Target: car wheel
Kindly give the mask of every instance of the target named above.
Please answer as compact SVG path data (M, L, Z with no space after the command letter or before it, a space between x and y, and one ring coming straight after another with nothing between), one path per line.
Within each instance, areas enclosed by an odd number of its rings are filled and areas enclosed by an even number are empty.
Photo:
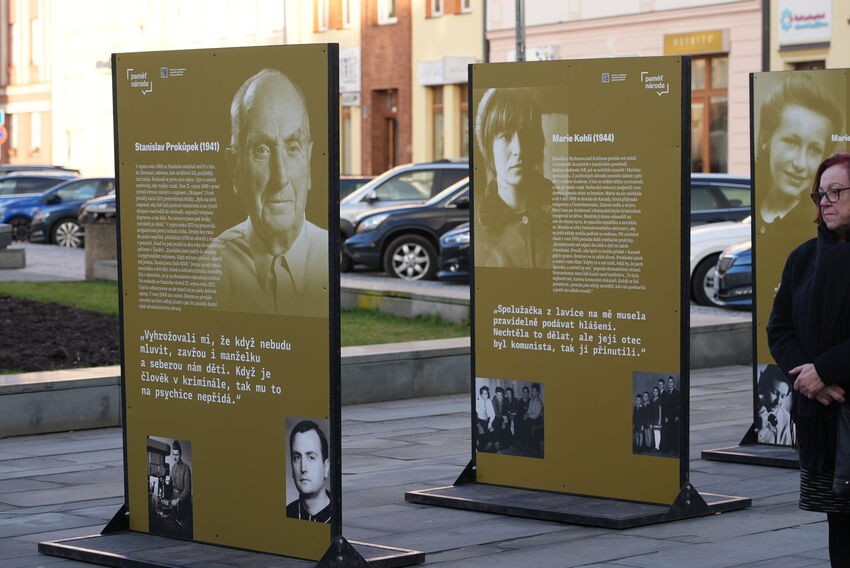
M75 221L68 219L60 221L53 229L52 234L52 242L56 245L73 248L80 248L83 243L83 237L80 225Z
M9 223L12 227L12 239L18 241L27 241L30 233L30 221L24 217L16 217L9 220Z
M343 244L347 237L345 235L341 235L339 244L340 250L340 261L339 268L340 272L346 272L350 271L353 263L351 257L344 252L343 248Z
M715 299L715 278L717 261L719 257L719 253L715 253L707 257L700 262L694 272L692 277L691 286L692 298L698 304L706 306L722 307Z
M432 279L436 271L437 254L434 247L426 238L416 235L406 235L394 239L387 248L384 257L384 268L389 275L410 281Z

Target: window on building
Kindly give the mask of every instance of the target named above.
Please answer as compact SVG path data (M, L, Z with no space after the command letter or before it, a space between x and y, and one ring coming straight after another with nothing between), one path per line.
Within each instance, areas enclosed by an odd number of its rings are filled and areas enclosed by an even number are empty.
M351 0L341 0L341 8L342 12L341 16L343 28L350 28L352 24Z
M444 0L426 0L426 17L438 17L443 15L444 11Z
M343 174L349 174L353 172L352 153L353 138L352 131L352 125L351 108L347 106L342 106L340 116L340 156L341 158L340 169Z
M33 156L38 155L42 146L42 118L40 112L34 112L30 114L31 120L31 145L30 143L31 153Z
M443 87L441 86L431 87L432 99L432 160L438 160L445 157L445 121Z
M21 57L20 51L21 51L19 44L20 28L19 23L15 21L10 24L9 29L9 49L8 60L11 72L9 78L9 83L16 83L20 82L20 78L19 74L22 67L23 63L17 60Z
M397 105L397 90L388 90L386 97L385 113L385 127L386 169L389 169L398 165L398 128Z
M397 0L378 0L377 5L377 21L379 25L395 24L398 20L397 15Z
M33 65L39 66L43 64L43 28L41 18L35 18L30 21L30 58Z
M815 61L793 62L792 65L794 70L820 70L826 68L825 64L825 60L813 60Z
M328 30L330 14L329 13L329 0L314 0L314 32L323 32Z
M459 85L459 94L460 136L460 157L469 157L469 125L468 102L468 85L466 84Z
M9 123L8 133L9 131L9 156L17 156L19 145L19 120L17 114L6 115Z
M692 62L691 147L691 168L693 172L728 172L728 58L725 54L715 56L693 57Z
M466 13L464 14L472 13L472 0L460 0L460 9L461 13Z

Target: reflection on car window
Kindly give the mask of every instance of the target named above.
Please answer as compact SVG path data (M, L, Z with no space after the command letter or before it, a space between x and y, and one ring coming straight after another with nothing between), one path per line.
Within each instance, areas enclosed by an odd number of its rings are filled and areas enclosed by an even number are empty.
M91 181L89 182L82 182L64 187L57 192L57 194L62 201L81 200L89 199L95 197L97 190L98 181Z
M112 192L114 192L114 181L104 181L100 183L99 190L97 194L98 196L102 196Z
M21 177L15 178L0 180L0 195L40 193L64 180L60 178L32 178Z
M460 169L444 169L442 175L441 188L435 191L434 195L440 191L469 176L468 170Z
M382 201L417 200L426 200L431 197L434 183L435 172L432 170L419 170L421 171L408 172L400 174L388 180L379 186L376 191L378 199Z
M452 205L457 203L460 202L468 202L469 200L469 191L467 190L458 195L449 202L448 205Z
M717 185L717 187L723 194L729 202L731 207L749 207L751 204L751 193L749 187Z
M724 206L717 202L716 198L709 188L704 186L693 186L691 192L691 211L697 211L718 209Z

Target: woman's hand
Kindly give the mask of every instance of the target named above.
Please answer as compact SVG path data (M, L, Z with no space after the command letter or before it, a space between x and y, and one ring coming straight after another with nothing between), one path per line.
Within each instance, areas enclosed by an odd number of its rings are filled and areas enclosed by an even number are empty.
M845 402L845 390L841 387L837 385L827 385L815 395L816 400L822 404L828 406L834 402L841 403Z
M820 391L826 386L820 378L813 364L807 363L789 370L789 374L797 376L792 388L810 399L815 398Z

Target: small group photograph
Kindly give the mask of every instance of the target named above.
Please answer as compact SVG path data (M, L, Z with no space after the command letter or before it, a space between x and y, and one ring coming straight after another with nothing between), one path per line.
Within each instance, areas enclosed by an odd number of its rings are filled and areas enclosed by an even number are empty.
M477 451L481 452L538 458L544 458L544 396L542 383L477 377L475 385L476 393L476 425L474 429L475 442Z
M332 517L330 485L329 420L305 417L287 416L285 422L287 442L286 471L286 518L330 524Z
M156 535L191 540L193 536L192 475L192 445L191 441L165 437L147 436L148 467L149 525L149 532Z
M680 402L680 387L678 374L642 372L633 372L632 407L633 416L632 425L632 442L633 454L672 457L679 457Z

